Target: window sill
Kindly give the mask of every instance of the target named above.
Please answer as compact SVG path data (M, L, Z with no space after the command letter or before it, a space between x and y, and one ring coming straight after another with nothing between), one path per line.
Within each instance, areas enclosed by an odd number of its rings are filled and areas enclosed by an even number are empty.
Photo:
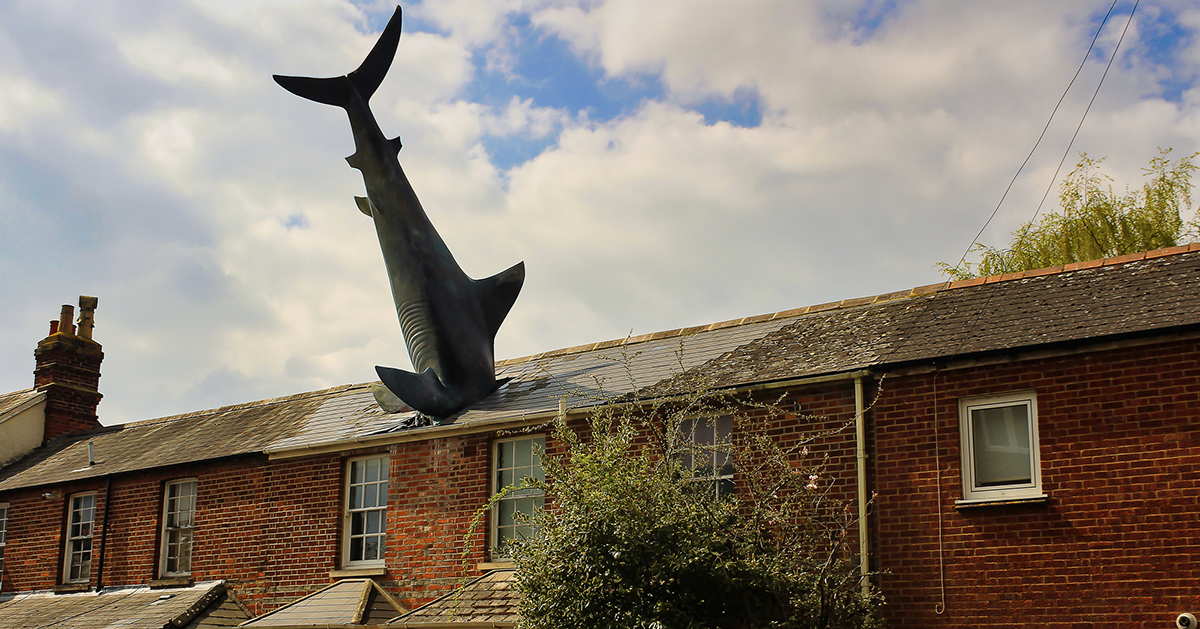
M486 571L502 569L514 569L514 564L511 560L497 559L489 562L484 562L477 565L477 569Z
M346 578L356 578L382 576L386 575L386 566L379 566L377 567L357 567L334 570L329 573L329 577L337 579Z
M189 576L171 576L150 580L148 584L149 588L156 589L178 587L186 587L194 584L193 579Z
M1015 498L988 498L955 500L955 509L1025 504L1045 504L1048 500L1048 495L1043 494L1034 496Z
M52 590L55 594L71 593L86 592L91 590L89 582L79 582L77 583L66 583L55 586Z

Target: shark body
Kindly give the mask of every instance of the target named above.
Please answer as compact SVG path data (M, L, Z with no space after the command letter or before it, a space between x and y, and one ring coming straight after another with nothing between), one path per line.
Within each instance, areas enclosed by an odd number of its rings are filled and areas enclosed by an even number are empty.
M401 12L398 6L374 47L360 67L349 75L329 78L274 76L276 82L292 93L311 100L343 108L348 113L356 149L346 162L362 172L368 196L355 198L360 210L373 218L380 243L401 328L416 373L380 366L375 367L381 380L403 403L435 418L447 418L497 389L494 360L494 337L521 290L524 279L524 262L486 279L473 280L463 272L424 211L399 162L400 139L386 139L368 104L390 67L400 38Z

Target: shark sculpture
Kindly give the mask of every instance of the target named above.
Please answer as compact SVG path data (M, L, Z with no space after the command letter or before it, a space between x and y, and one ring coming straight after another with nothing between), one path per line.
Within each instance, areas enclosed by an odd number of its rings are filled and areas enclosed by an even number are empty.
M444 419L487 396L500 385L495 378L494 337L521 290L524 279L524 262L486 279L473 280L464 273L426 215L399 162L400 139L385 138L368 104L390 67L400 38L401 12L399 6L363 64L349 75L329 78L274 76L276 82L292 93L311 100L343 108L348 114L355 143L355 153L346 159L350 166L362 172L368 196L354 198L361 212L373 218L384 259L401 328L416 373L380 366L375 367L381 380L392 393L410 407L432 417Z

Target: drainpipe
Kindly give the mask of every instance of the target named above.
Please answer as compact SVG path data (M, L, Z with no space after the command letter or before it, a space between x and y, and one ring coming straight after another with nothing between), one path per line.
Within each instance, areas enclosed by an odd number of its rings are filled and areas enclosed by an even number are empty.
M855 401L856 451L857 475L858 521L861 587L864 596L869 595L870 590L869 569L869 548L867 511L866 466L866 435L863 384L861 376L856 376L854 381Z
M103 517L103 527L101 535L97 573L97 577L96 592L102 591L103 587L103 577L105 558L107 536L109 529L109 520L111 500L111 475L106 475L105 479L106 483L105 490L105 503ZM89 442L89 459L92 458L91 442Z

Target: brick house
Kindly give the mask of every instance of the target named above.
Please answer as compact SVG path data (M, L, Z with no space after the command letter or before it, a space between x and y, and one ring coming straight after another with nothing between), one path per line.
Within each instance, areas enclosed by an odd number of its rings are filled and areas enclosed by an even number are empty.
M788 414L764 427L784 443L843 425L813 446L830 455L828 469L852 505L875 495L858 532L865 569L887 598L884 614L892 626L1170 626L1178 613L1200 610L1193 574L1200 547L1200 453L1200 246L1194 245L1057 268L926 287L755 317L560 350L497 363L498 377L512 379L486 399L439 425L381 407L371 384L353 385L109 427L95 424L95 411L57 403L58 391L98 402L99 393L59 387L38 375L33 389L0 396L0 442L30 443L31 425L42 423L41 437L0 470L1 521L0 629L11 609L126 587L158 588L165 592L218 582L253 616L319 619L286 605L342 591L330 586L348 578L412 611L396 622L405 626L512 626L512 616L439 615L438 601L464 583L490 583L509 566L487 548L521 532L511 513L532 508L538 498L517 495L493 512L482 543L464 551L464 539L474 513L504 479L537 472L531 453L545 442L545 423L555 416L584 417L599 392L671 395L685 373L701 374L718 388L782 398ZM81 350L102 357L98 346L77 341L69 322L40 343L35 374L51 374L59 364L87 370L53 353Z

